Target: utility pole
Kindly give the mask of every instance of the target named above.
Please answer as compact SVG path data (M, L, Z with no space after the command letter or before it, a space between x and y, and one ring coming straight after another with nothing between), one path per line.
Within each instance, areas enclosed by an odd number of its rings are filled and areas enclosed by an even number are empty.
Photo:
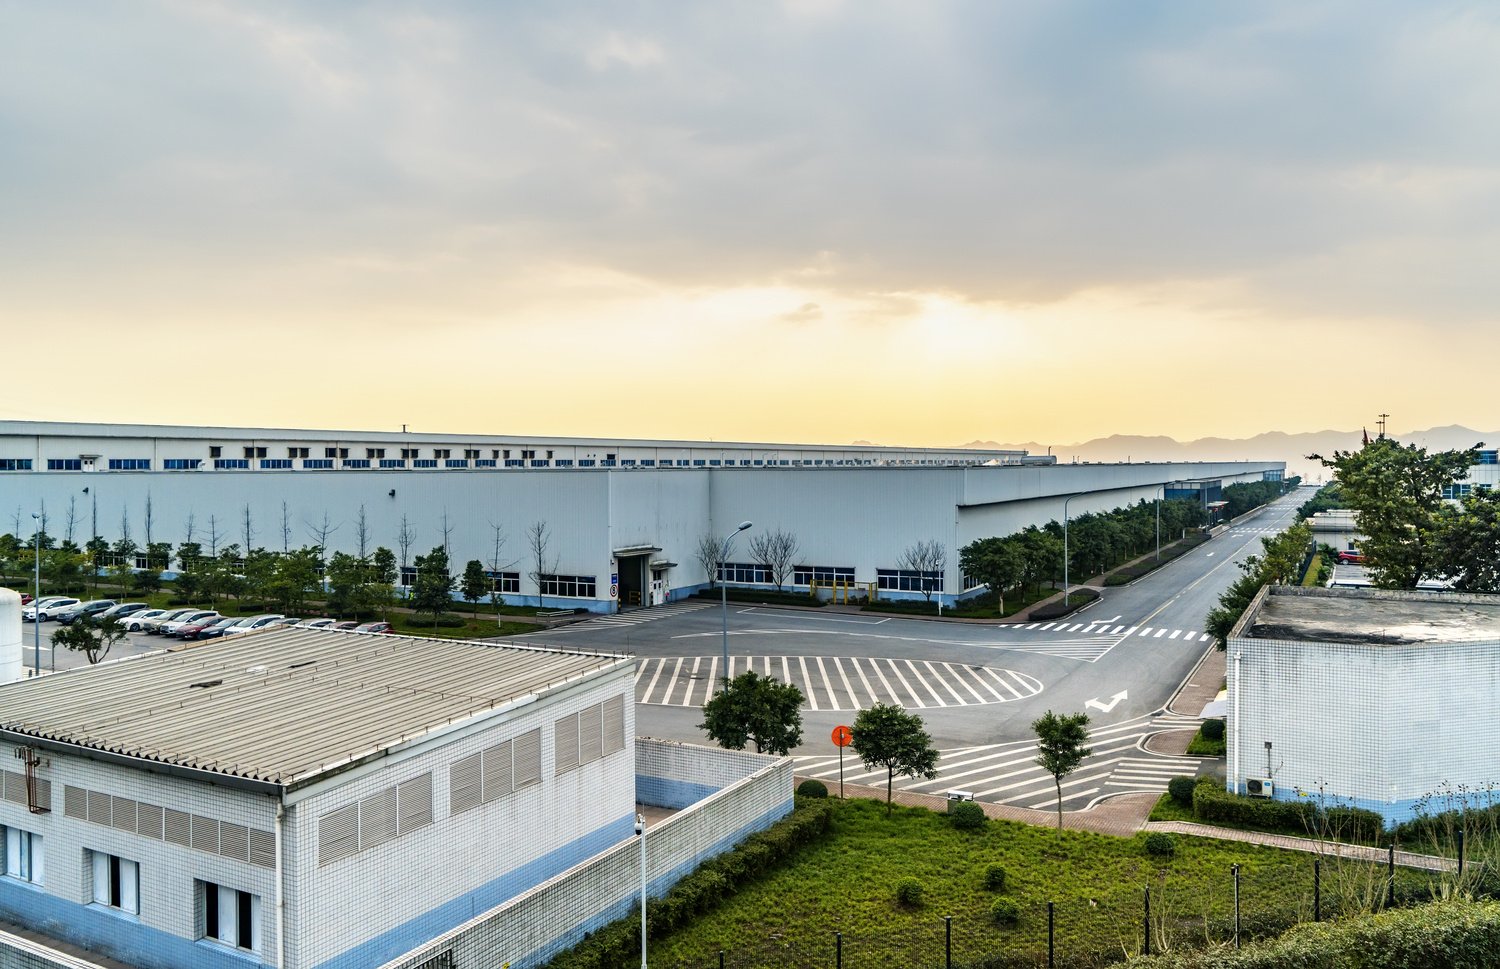
M1386 420L1390 415L1386 413L1379 414L1377 423L1379 430L1378 435L1381 440L1385 439L1386 433Z

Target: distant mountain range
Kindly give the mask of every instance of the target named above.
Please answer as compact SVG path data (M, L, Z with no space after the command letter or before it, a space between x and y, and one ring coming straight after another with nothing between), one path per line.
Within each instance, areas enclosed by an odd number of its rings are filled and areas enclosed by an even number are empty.
M1212 437L1183 442L1164 436L1114 435L1077 444L1051 445L1051 451L1061 463L1076 461L1112 462L1149 461L1284 460L1290 474L1300 474L1306 482L1314 482L1327 477L1327 470L1305 457L1310 454L1330 455L1334 450L1357 448L1361 442L1362 429L1299 433L1267 432L1243 439ZM1480 442L1500 445L1500 432L1484 432L1457 425L1392 434L1404 443L1414 443L1433 451L1468 447ZM1048 445L1035 442L999 443L992 441L974 441L962 446L973 448L1021 449L1036 454L1048 454Z

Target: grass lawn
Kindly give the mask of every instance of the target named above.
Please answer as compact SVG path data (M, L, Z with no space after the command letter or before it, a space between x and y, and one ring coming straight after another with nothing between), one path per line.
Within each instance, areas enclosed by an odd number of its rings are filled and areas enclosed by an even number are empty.
M1247 936L1273 933L1311 915L1312 857L1303 854L1207 839L1177 837L1175 857L1159 860L1145 853L1142 837L1120 838L990 820L980 832L958 832L942 814L898 806L889 819L881 802L856 799L841 805L829 837L676 933L652 943L652 966L712 966L723 948L727 964L738 967L831 967L835 932L842 932L845 966L942 966L945 916L951 916L955 963L1007 956L1026 966L1046 957L1047 901L1055 902L1059 965L1093 965L1116 961L1141 949L1143 893L1152 891L1153 948L1204 944L1206 934L1219 940L1232 931L1233 883L1230 864L1241 864L1242 929ZM1323 877L1325 911L1350 906L1371 878L1383 889L1381 869L1350 864L1348 878L1334 878L1325 862ZM1020 907L1018 925L997 927L988 913L1002 894ZM912 877L922 884L923 903L908 907L895 902L896 883ZM982 877L992 863L1004 866L1008 881L1003 893L986 890ZM1399 870L1398 893L1426 885L1426 875Z
M1168 794L1163 794L1149 816L1150 821L1167 821L1197 823L1202 823L1196 816L1190 806L1182 806Z
M1227 744L1224 739L1212 740L1205 738L1201 726L1189 743L1186 754L1196 756L1204 756L1221 757L1226 755Z
M1003 613L998 607L998 602L994 596L986 594L964 601L955 607L943 608L942 616L962 618L983 618L996 619L1010 616L1035 603L1057 594L1058 590L1044 585L1041 589L1013 591L1006 594ZM936 604L931 602L907 600L879 601L864 605L861 611L902 615L938 615Z
M1318 579L1321 567L1322 558L1320 553L1315 553L1312 558L1300 584L1304 587L1316 587L1320 585Z
M391 619L394 631L406 634L439 638L467 639L514 635L520 633L537 631L540 627L530 623L496 621L492 614L486 617L482 611L477 621L472 614L459 614L464 620L463 627L433 626L430 618L406 614L392 614Z

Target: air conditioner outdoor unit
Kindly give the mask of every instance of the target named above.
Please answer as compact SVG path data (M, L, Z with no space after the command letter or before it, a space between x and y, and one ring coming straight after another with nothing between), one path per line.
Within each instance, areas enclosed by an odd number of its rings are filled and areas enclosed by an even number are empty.
M1273 781L1268 778L1247 778L1246 783L1247 794L1252 797L1271 798L1274 794L1274 788Z

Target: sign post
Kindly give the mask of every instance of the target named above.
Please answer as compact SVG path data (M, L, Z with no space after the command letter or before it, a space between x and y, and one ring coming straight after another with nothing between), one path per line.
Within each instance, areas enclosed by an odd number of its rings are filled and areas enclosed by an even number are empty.
M832 732L832 741L840 750L839 766L839 796L842 801L844 797L844 750L852 741L852 729L846 725L838 725Z

